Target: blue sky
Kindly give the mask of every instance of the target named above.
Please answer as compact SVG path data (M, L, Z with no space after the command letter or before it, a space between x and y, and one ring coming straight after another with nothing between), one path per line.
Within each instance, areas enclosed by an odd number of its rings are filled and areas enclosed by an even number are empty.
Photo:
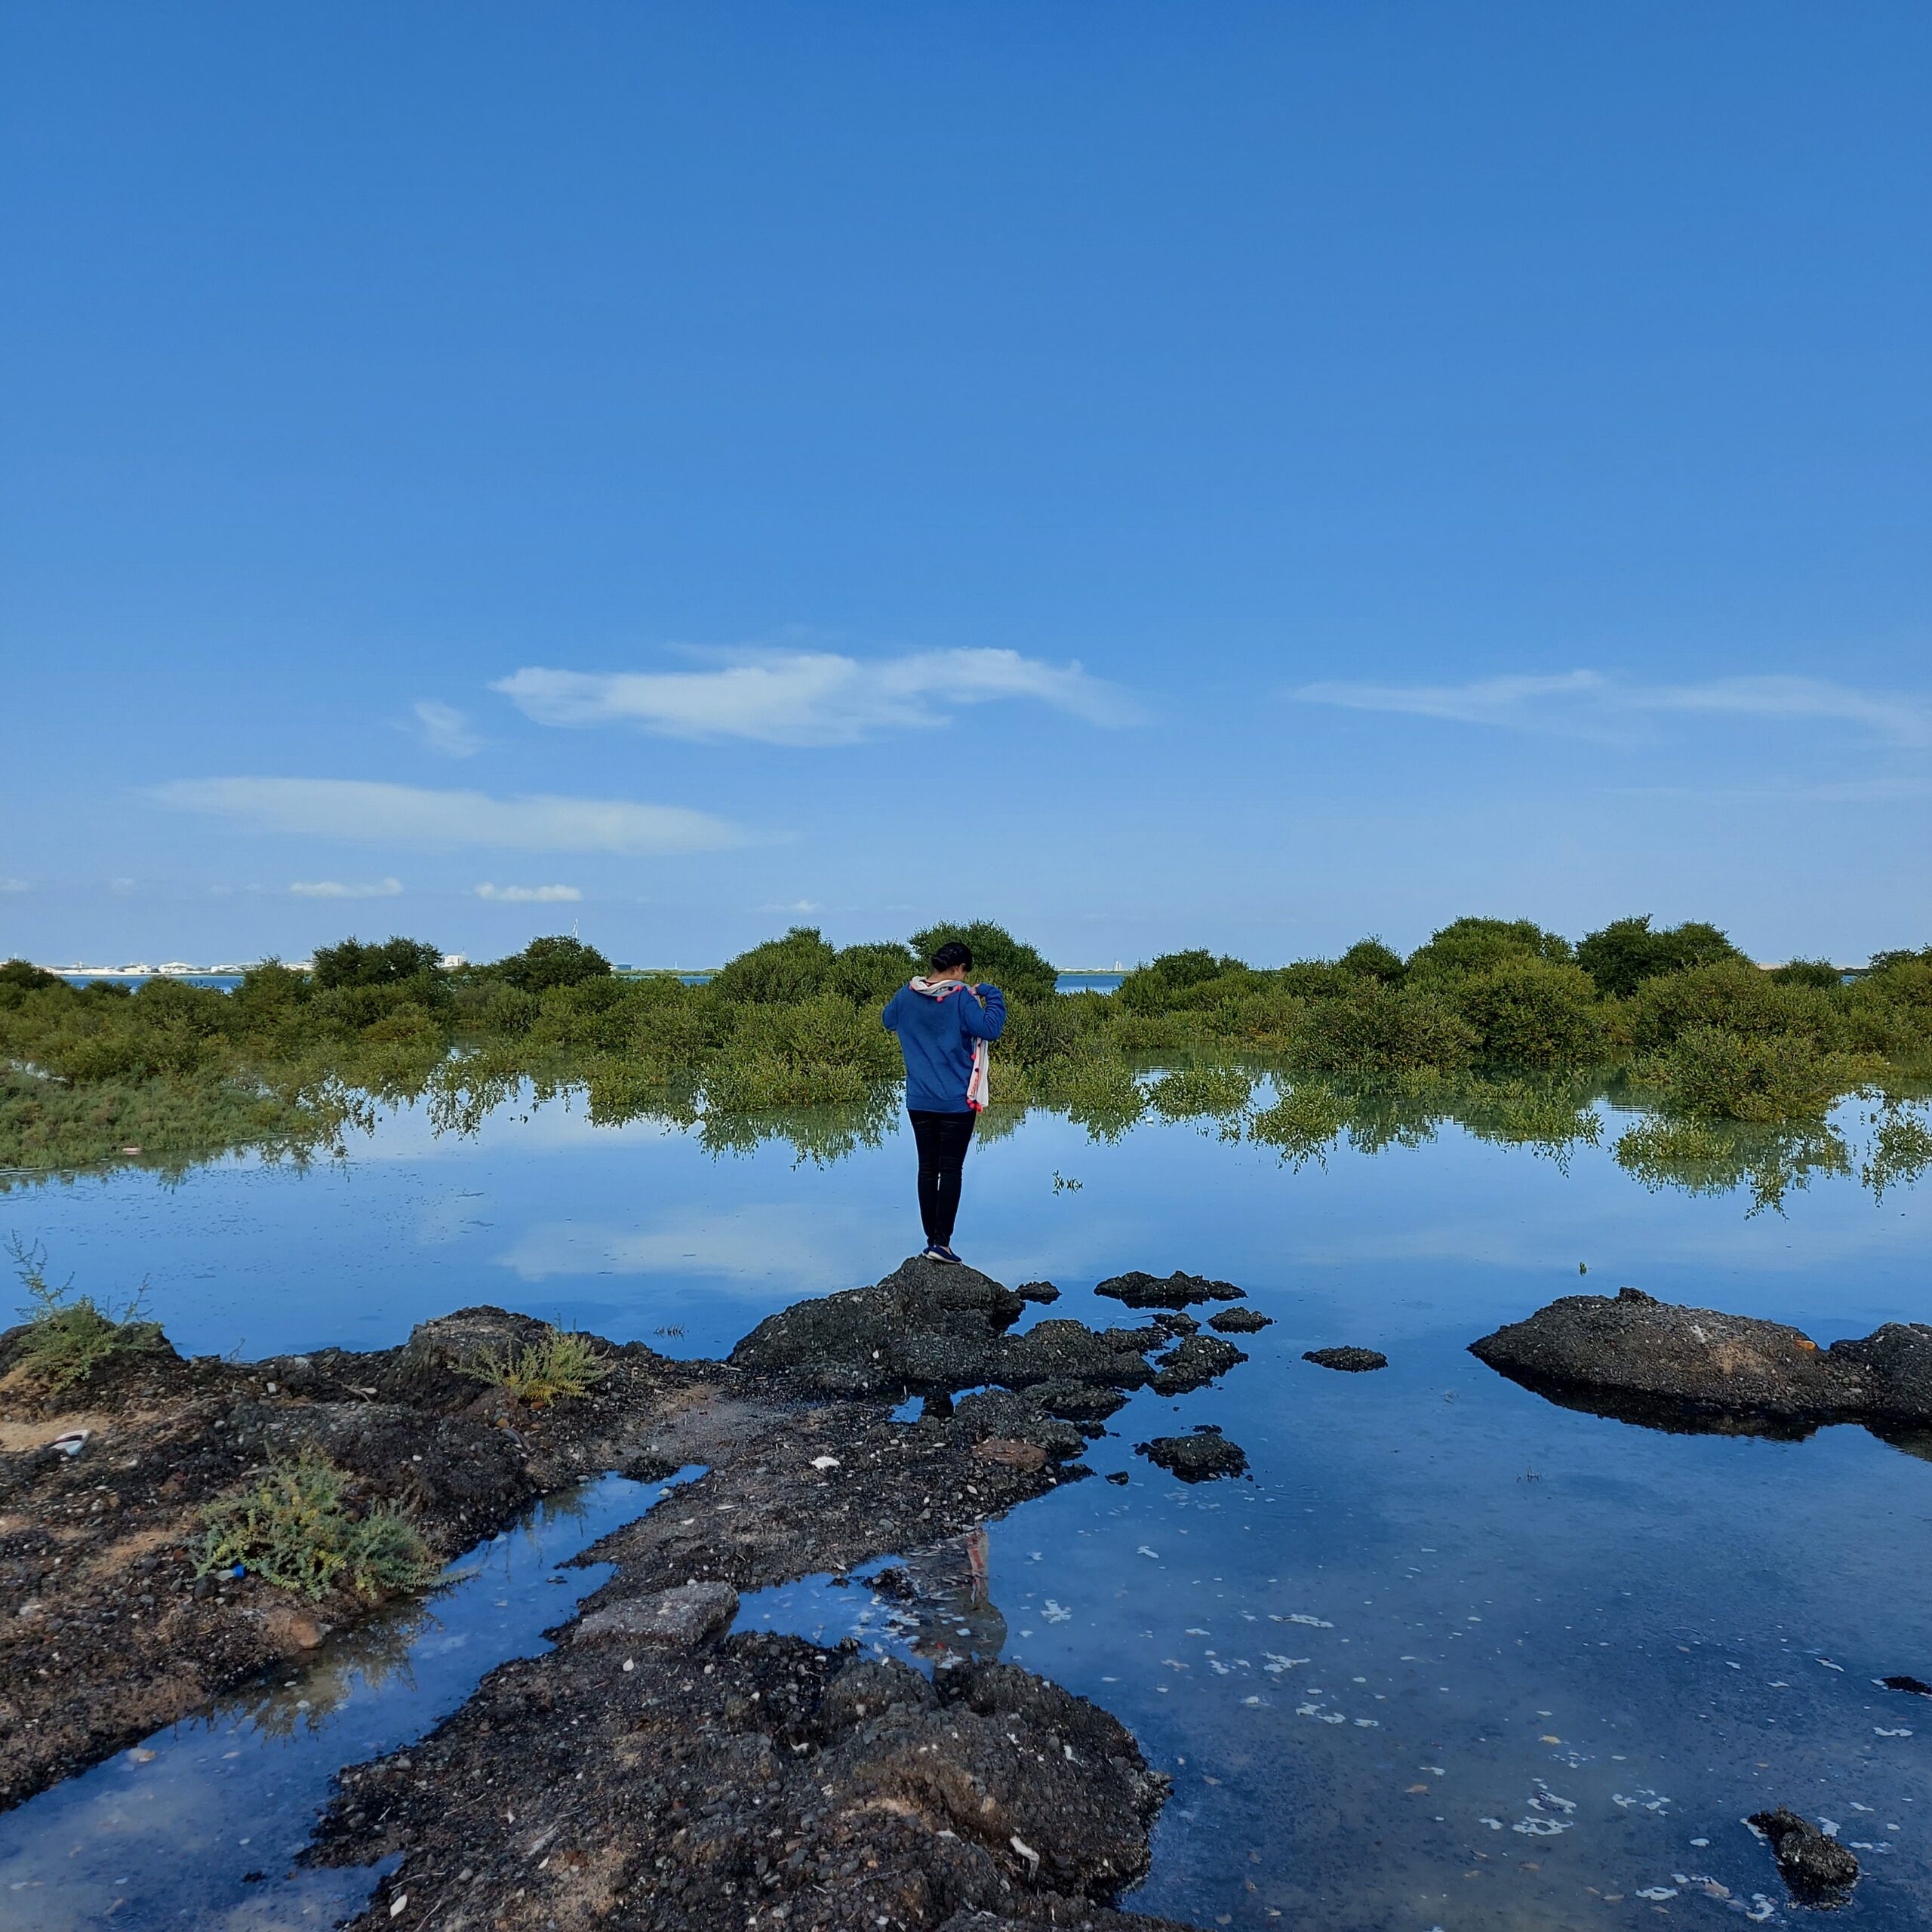
M998 916L1072 964L1204 943L1264 961L1335 949L1370 930L1406 946L1458 912L1529 914L1574 934L1625 912L1715 918L1764 958L1932 941L1932 14L1919 5L811 5L31 6L0 12L5 753L0 762L0 952L209 958L402 931L484 956L571 922L622 958L707 962L799 918L866 939L949 914Z

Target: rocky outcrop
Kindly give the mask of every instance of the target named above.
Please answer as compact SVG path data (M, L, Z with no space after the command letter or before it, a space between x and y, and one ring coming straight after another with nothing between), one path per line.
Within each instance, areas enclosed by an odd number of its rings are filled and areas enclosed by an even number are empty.
M1303 1359L1324 1368L1348 1373L1363 1373L1380 1370L1387 1367L1387 1357L1379 1351L1360 1347L1342 1346L1304 1352Z
M1629 1287L1614 1296L1567 1296L1471 1345L1472 1352L1491 1366L1538 1391L1629 1419L1695 1426L1703 1418L1753 1425L1767 1433L1789 1433L1828 1422L1863 1422L1881 1431L1932 1426L1932 1324L1887 1324L1862 1340L1841 1340L1823 1349L1796 1328L1773 1321L1666 1303Z
M1041 1321L1022 1335L1008 1335L1026 1306L1025 1296L968 1267L940 1264L914 1257L877 1284L798 1303L768 1318L738 1343L729 1360L737 1368L779 1375L814 1393L860 1397L946 1393L968 1388L1060 1381L1131 1388L1146 1383L1151 1371L1140 1348L1069 1319Z
M1244 1451L1214 1427L1204 1426L1189 1435L1157 1438L1136 1446L1136 1452L1185 1481L1192 1483L1245 1474L1248 1464Z
M1244 1352L1220 1337L1198 1334L1185 1338L1158 1362L1149 1385L1160 1395L1168 1396L1192 1392L1223 1375L1230 1368L1249 1359Z
M1752 1814L1747 1823L1768 1840L1780 1872L1795 1899L1805 1904L1834 1903L1842 1899L1860 1877L1860 1862L1851 1850L1807 1820L1786 1807Z
M1221 1312L1210 1318L1207 1326L1220 1334L1254 1333L1273 1324L1273 1318L1252 1308L1234 1308Z
M1132 1271L1099 1282L1094 1291L1100 1297L1117 1300L1130 1307L1144 1309L1181 1309L1195 1303L1245 1299L1244 1291L1232 1284L1177 1271L1168 1278L1157 1278L1143 1271Z

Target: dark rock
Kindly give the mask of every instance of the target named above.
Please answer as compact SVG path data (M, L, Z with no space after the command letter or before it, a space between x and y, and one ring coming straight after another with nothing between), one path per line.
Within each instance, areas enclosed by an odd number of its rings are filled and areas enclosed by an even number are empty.
M1932 1325L1887 1324L1863 1339L1841 1340L1823 1350L1797 1329L1777 1322L1667 1303L1626 1287L1615 1297L1567 1296L1471 1345L1473 1354L1501 1372L1545 1394L1585 1392L1591 1407L1641 1420L1715 1417L1752 1419L1766 1433L1781 1433L1827 1422L1865 1421L1878 1428L1932 1424Z
M1140 1387L1149 1380L1152 1371L1143 1350L1124 1337L1128 1331L1112 1331L1097 1333L1071 1319L1039 1321L1023 1334L1008 1339L995 1357L995 1373L983 1379L1012 1384L1076 1383L1124 1388Z
M1338 1346L1304 1352L1303 1359L1329 1369L1352 1373L1368 1372L1387 1367L1387 1357L1378 1351L1353 1346Z
M978 1454L987 1441L1017 1441L1036 1447L1043 1454L1042 1460L1067 1460L1080 1454L1086 1444L1081 1430L1069 1422L1054 1418L1044 1411L1035 1390L989 1389L961 1398L955 1405L955 1421L973 1438Z
M1932 1685L1914 1676L1901 1675L1888 1676L1879 1680L1884 1687L1922 1696L1932 1697Z
M1054 1283L1044 1280L1020 1283L1014 1291L1025 1302L1039 1304L1049 1304L1058 1300L1061 1292Z
M463 1371L488 1354L502 1355L540 1340L548 1331L546 1324L531 1317L488 1305L468 1308L415 1325L407 1343L385 1363L375 1385L381 1398L389 1401L451 1412L466 1406L475 1399L481 1384Z
M1770 1843L1781 1873L1795 1897L1804 1903L1834 1902L1856 1882L1860 1871L1854 1853L1786 1807L1752 1814L1748 1823L1763 1833Z
M1202 1302L1244 1300L1245 1291L1232 1284L1177 1271L1167 1278L1157 1278L1142 1271L1134 1271L1099 1282L1094 1292L1101 1297L1118 1300L1130 1307L1179 1309Z
M1160 1312L1153 1315L1153 1324L1171 1337L1183 1337L1198 1332L1201 1324L1193 1318L1179 1312Z
M768 1318L739 1343L729 1358L735 1367L781 1374L823 1393L854 1395L881 1395L899 1390L958 1389L1000 1381L1001 1341L1026 1306L1019 1295L969 1266L935 1263L915 1257L875 1285L803 1301Z
M1108 1473L1105 1479L1109 1484L1124 1487L1130 1482L1130 1477L1126 1471L1116 1471Z
M1158 1438L1137 1445L1136 1452L1186 1482L1193 1483L1244 1474L1248 1466L1244 1452L1215 1429L1204 1429L1187 1435Z
M1170 1396L1192 1391L1202 1386L1249 1358L1239 1349L1218 1337L1198 1335L1186 1338L1159 1361L1150 1385L1160 1395Z
M1252 1308L1237 1308L1224 1311L1209 1318L1208 1327L1221 1334L1257 1332L1273 1323L1274 1319Z
M1070 1422L1103 1421L1124 1406L1128 1397L1118 1388L1096 1386L1078 1381L1059 1380L1034 1384L1029 1392L1044 1413Z
M617 1639L633 1644L688 1648L699 1647L724 1635L738 1613L738 1592L726 1582L693 1582L647 1595L618 1599L584 1616L574 1627L572 1640L580 1644Z

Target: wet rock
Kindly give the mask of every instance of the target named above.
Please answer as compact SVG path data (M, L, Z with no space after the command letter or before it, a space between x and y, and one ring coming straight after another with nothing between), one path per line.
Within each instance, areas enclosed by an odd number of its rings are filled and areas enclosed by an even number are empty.
M1001 1381L1001 1340L1026 1306L1017 1294L969 1266L934 1263L915 1256L875 1285L801 1302L767 1318L738 1343L728 1359L739 1368L780 1374L826 1394L863 1396L898 1392L955 1389Z
M1008 1468L1031 1471L1043 1468L1049 1459L1046 1451L1035 1442L1015 1438L990 1438L974 1443L972 1453L980 1460L995 1463Z
M1118 1388L1101 1386L1073 1380L1055 1380L1033 1385L1029 1392L1044 1414L1072 1422L1101 1421L1112 1416L1125 1404L1128 1397Z
M1507 1325L1472 1345L1472 1352L1500 1371L1545 1393L1585 1391L1595 1408L1645 1420L1672 1411L1679 1415L1755 1418L1777 1430L1834 1421L1865 1421L1877 1427L1932 1424L1932 1325L1887 1324L1863 1340L1841 1340L1823 1350L1798 1330L1780 1323L1664 1303L1627 1287L1614 1296L1562 1297L1523 1321Z
M1304 1352L1303 1359L1329 1369L1351 1373L1362 1373L1386 1367L1388 1358L1380 1352L1364 1348L1344 1346Z
M1211 1330L1223 1334L1257 1332L1273 1324L1273 1318L1251 1307L1227 1309L1210 1318L1208 1324Z
M742 1932L754 1900L760 1922L837 1928L975 1922L1152 1932L1159 1923L1115 1917L1104 1904L1146 1872L1150 1826L1169 1789L1117 1721L1096 1706L1011 1666L967 1663L929 1678L917 1670L769 1632L728 1637L696 1672L677 1653L641 1652L632 1673L614 1673L608 1651L572 1644L492 1672L468 1704L406 1752L345 1772L318 1833L320 1859L345 1865L401 1852L403 1865L381 1878L358 1927L386 1927L414 1872L466 1870L466 1923L583 1926L615 1920L638 1932Z
M1157 1438L1137 1445L1136 1451L1184 1481L1193 1483L1243 1475L1248 1464L1244 1451L1214 1428L1204 1428L1187 1435Z
M1050 1304L1060 1298L1060 1291L1056 1285L1049 1281L1041 1280L1020 1284L1014 1291L1023 1301L1038 1304Z
M1112 1331L1097 1333L1071 1319L1051 1319L1038 1321L1022 1335L1009 1338L995 1356L992 1373L982 1379L1014 1385L1075 1383L1122 1388L1143 1386L1152 1373L1143 1349L1153 1343L1136 1344L1130 1337L1134 1331Z
M1178 1338L1198 1332L1201 1324L1193 1318L1179 1312L1161 1312L1153 1315L1153 1324L1169 1335Z
M1007 1334L1026 1306L1020 1295L969 1268L931 1263L915 1257L877 1285L802 1303L768 1318L737 1346L730 1359L735 1367L778 1374L821 1393L871 1397L912 1390L928 1395L989 1385L1015 1386L1047 1382L1131 1387L1143 1385L1152 1372L1143 1352L1168 1339L1161 1331L1100 1333L1066 1318L1039 1321L1022 1335Z
M540 1340L546 1332L546 1324L531 1317L488 1305L468 1308L416 1325L404 1346L393 1353L382 1368L375 1386L380 1395L387 1401L445 1411L460 1409L475 1400L481 1384L462 1371L489 1352L502 1355Z
M1120 1486L1126 1486L1131 1479L1126 1471L1116 1471L1108 1473L1105 1479L1109 1484Z
M738 1613L738 1592L727 1583L693 1581L662 1592L620 1599L584 1615L574 1626L572 1641L580 1644L620 1639L629 1644L683 1648L700 1647L724 1635Z
M990 1389L961 1399L955 1406L955 1420L974 1443L974 1454L981 1456L987 1440L1019 1443L1035 1450L1038 1460L1028 1463L1008 1462L1008 1466L1038 1468L1044 1460L1066 1460L1078 1455L1085 1447L1085 1437L1076 1426L1048 1414L1034 1390Z
M1158 1394L1170 1396L1198 1389L1248 1358L1245 1353L1218 1336L1197 1335L1186 1338L1158 1363L1150 1385Z
M1100 1282L1094 1291L1098 1296L1120 1300L1129 1307L1179 1309L1202 1302L1244 1300L1244 1291L1233 1284L1177 1271L1168 1278L1157 1278L1142 1271L1133 1271Z
M1932 1697L1932 1684L1915 1677L1906 1675L1886 1676L1878 1681L1884 1688Z
M1752 1814L1749 1822L1768 1839L1780 1872L1795 1897L1804 1903L1832 1902L1847 1891L1860 1876L1860 1866L1854 1853L1786 1807Z

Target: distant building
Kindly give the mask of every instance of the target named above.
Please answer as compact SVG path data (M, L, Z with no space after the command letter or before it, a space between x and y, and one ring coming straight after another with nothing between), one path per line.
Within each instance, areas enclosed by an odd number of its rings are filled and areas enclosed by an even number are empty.
M449 972L463 970L469 963L466 955L458 952L444 955L440 961L441 969Z

